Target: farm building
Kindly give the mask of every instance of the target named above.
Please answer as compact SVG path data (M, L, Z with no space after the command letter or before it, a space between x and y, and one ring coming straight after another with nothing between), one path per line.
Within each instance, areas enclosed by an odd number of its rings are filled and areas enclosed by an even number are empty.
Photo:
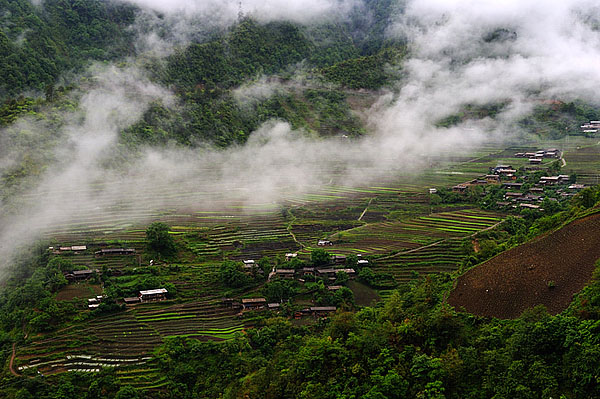
M249 298L245 299L242 299L242 304L243 310L256 310L263 309L267 303L265 298Z
M122 299L126 305L133 305L141 302L139 297L126 297Z
M355 277L356 273L356 271L352 268L344 268L346 269L341 269L337 271L342 271L348 275L351 278Z
M76 270L70 273L65 273L64 275L66 279L70 282L77 281L82 281L86 280L90 278L95 274L100 274L100 271L97 269L91 270L93 269L87 269L85 270Z
M117 255L135 255L136 251L135 249L129 248L128 249L122 248L113 248L109 249L102 249L98 251L94 252L96 256Z
M331 258L332 262L336 264L344 264L346 261L347 257L344 255L333 255Z
M502 187L510 189L521 189L523 185L523 183L506 182L502 184Z
M281 278L288 279L294 279L295 275L295 270L293 269L277 269L276 272L276 276Z
M315 307L310 307L310 312L315 316L325 316L335 312L338 309L334 306L313 306Z
M530 204L526 203L522 203L518 205L522 208L526 208L530 209L541 210L540 206L538 205Z
M467 190L468 186L465 184L459 184L457 185L452 187L452 191L457 192L463 192Z
M327 240L319 240L317 243L318 246L331 246L334 244L331 241Z
M166 299L166 294L169 292L164 288L159 288L161 289L145 290L139 291L139 295L140 301L144 302L145 301L158 301Z
M331 277L335 277L338 270L337 270L333 268L326 268L322 269L317 269L316 272L319 277L326 278Z

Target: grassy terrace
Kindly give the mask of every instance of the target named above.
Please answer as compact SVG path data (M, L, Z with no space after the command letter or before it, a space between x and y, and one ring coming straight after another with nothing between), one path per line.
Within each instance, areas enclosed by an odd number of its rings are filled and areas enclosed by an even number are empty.
M254 320L235 317L237 312L220 304L220 297L248 294L241 291L227 291L218 283L218 271L222 260L259 259L264 256L281 257L284 253L297 251L307 257L320 238L329 238L336 244L325 249L336 254L360 254L374 256L373 271L387 275L391 284L406 283L418 275L454 271L464 257L462 242L476 232L492 227L503 219L503 215L469 208L462 205L429 205L428 188L452 186L486 173L489 167L502 163L520 166L511 156L515 149L491 145L475 153L433 160L434 166L420 175L390 178L389 182L356 187L334 185L317 189L306 195L287 198L281 205L236 203L229 200L211 202L212 209L190 207L190 199L203 198L202 193L153 192L151 188L141 188L140 196L147 196L158 204L170 203L168 209L139 204L119 205L103 215L84 208L77 210L81 216L76 222L66 222L45 234L51 246L88 245L88 250L81 253L53 255L69 258L79 267L129 271L147 267L150 257L145 252L145 229L149 221L160 220L168 223L180 250L176 261L159 267L159 276L174 285L177 292L176 300L138 305L123 312L107 316L83 318L55 332L30 336L23 345L18 345L15 366L23 373L56 373L72 370L95 371L104 367L118 367L119 378L141 388L159 388L162 381L152 360L152 350L167 337L189 337L217 341L229 339L252 325ZM591 172L596 165L588 159L597 147L585 147L579 142L569 144L572 151L566 153L568 174L570 165L580 173ZM108 247L136 248L137 255L94 257L94 250ZM99 288L71 288L65 300L73 300L83 309L85 298L74 300L75 293L95 294ZM116 279L124 288L135 281L131 274ZM532 143L532 148L560 147L554 143ZM389 296L390 290L380 290L381 297Z

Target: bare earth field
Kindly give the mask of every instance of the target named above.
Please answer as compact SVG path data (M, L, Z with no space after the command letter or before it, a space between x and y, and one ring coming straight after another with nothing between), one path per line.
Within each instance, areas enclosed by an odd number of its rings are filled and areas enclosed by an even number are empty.
M531 242L512 249L470 270L458 279L455 289L451 293L447 301L454 307L477 315L501 318L516 318L525 310L540 304L544 305L551 314L556 314L568 307L574 294L580 291L589 281L594 270L594 262L600 258L600 214L595 214L576 221L559 230Z

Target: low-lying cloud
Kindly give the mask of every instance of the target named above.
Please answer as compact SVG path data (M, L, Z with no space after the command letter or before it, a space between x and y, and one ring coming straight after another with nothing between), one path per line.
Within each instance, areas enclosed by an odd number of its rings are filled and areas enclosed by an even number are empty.
M229 203L248 204L280 203L288 198L312 191L329 184L368 185L391 174L417 170L427 165L429 158L473 148L487 141L504 139L520 133L517 121L542 100L553 99L569 100L578 98L597 103L600 99L593 84L600 79L600 38L596 26L600 13L593 2L579 0L538 2L528 0L501 2L423 0L407 2L404 15L387 31L390 36L407 38L411 53L404 63L400 80L368 110L368 136L355 140L339 137L317 140L281 121L270 121L253 133L246 144L224 150L145 147L125 169L103 169L104 161L118 144L119 131L137 120L151 101L161 101L173 107L168 91L153 84L137 69L105 68L96 72L97 81L80 103L81 118L73 118L60 129L70 149L56 158L66 160L49 169L27 198L45 198L11 215L0 215L0 262L6 261L15 245L28 242L45 229L76 222L91 211L125 220L132 208L154 210L175 207L221 207ZM284 19L297 12L301 22L334 9L337 2L326 0L297 3L273 2L243 2L243 10L265 20ZM500 102L507 104L495 118L466 121L449 128L436 127L439 120L460 111L466 105L486 105ZM167 13L183 13L189 16L212 12L217 2L174 1L170 3L138 0L138 4ZM234 91L240 102L259 100L287 88L274 81L263 79ZM236 2L219 3L224 14L235 19L238 10ZM1 154L0 164L13 162L12 154Z

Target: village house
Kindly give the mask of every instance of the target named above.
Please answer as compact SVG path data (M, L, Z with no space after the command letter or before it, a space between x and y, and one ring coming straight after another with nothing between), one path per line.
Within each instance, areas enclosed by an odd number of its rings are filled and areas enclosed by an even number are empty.
M503 169L498 169L495 173L501 176L506 178L515 179L515 173L518 172L514 169L506 168L501 168Z
M279 304L281 303L268 303L267 306L268 310L275 311L279 310L281 305Z
M541 158L529 158L529 164L538 165L542 163L543 159Z
M507 192L504 194L504 198L507 199L514 199L522 197L525 194L518 192Z
M168 293L167 289L163 288L158 288L160 289L144 290L139 291L139 297L141 302L148 301L158 301L165 300L166 298L166 294Z
M297 258L297 253L288 253L285 255L286 261L290 261L295 258Z
M437 193L437 189L435 188L429 188L429 194L435 194Z
M526 203L521 203L519 206L522 208L526 208L530 209L541 210L541 209L539 205L530 204Z
M323 278L335 278L337 271L336 269L332 268L324 268L320 269L316 269L317 276Z
M114 248L110 249L102 249L98 251L94 252L96 256L117 255L134 255L136 254L136 250L131 248L126 249L124 248Z
M313 267L305 267L301 269L301 274L304 276L315 276L315 268Z
M570 190L581 190L587 187L583 184L572 184L568 186L569 191Z
M140 298L138 297L127 297L123 298L123 300L126 305L129 306L136 305L134 304L140 303Z
M502 184L502 187L509 189L521 189L523 185L523 183L506 182Z
M359 259L357 262L358 265L361 266L367 266L369 263L369 261L365 259Z
M510 165L497 165L496 167L492 168L490 168L490 173L493 174L499 174L499 171L502 170L508 170L512 169L512 166Z
M293 269L277 269L276 272L276 276L280 278L289 279L294 279L295 275L295 270Z
M331 246L334 244L331 241L327 240L319 240L317 243L318 246Z
M489 183L498 183L500 182L500 178L499 175L493 174L489 174L484 176L485 180Z
M246 269L252 269L255 265L256 264L254 260L243 260L243 268Z
M344 264L346 261L347 257L344 255L333 255L331 258L332 262L336 264Z
M559 177L557 176L544 176L540 178L539 184L544 185L554 185L559 183Z
M349 277L350 278L354 278L356 275L356 271L352 268L344 268L346 269L341 269L337 271L342 271L346 273Z
M457 192L461 192L461 193L466 191L468 187L466 184L459 184L457 185L452 187L452 191Z
M328 291L336 291L342 288L344 286L338 285L332 285L327 287Z
M70 272L65 272L64 275L66 279L70 282L75 282L82 281L86 280L90 278L95 274L99 275L100 274L101 274L100 270L96 269L87 269L83 270L75 270L69 273Z
M98 308L104 297L103 295L99 295L95 297L88 299L88 307L89 309L93 309Z
M338 309L334 306L313 306L315 307L310 307L310 311L314 317L323 317L335 312Z
M267 303L265 298L249 298L245 299L242 299L242 305L243 311L256 310L264 309Z

